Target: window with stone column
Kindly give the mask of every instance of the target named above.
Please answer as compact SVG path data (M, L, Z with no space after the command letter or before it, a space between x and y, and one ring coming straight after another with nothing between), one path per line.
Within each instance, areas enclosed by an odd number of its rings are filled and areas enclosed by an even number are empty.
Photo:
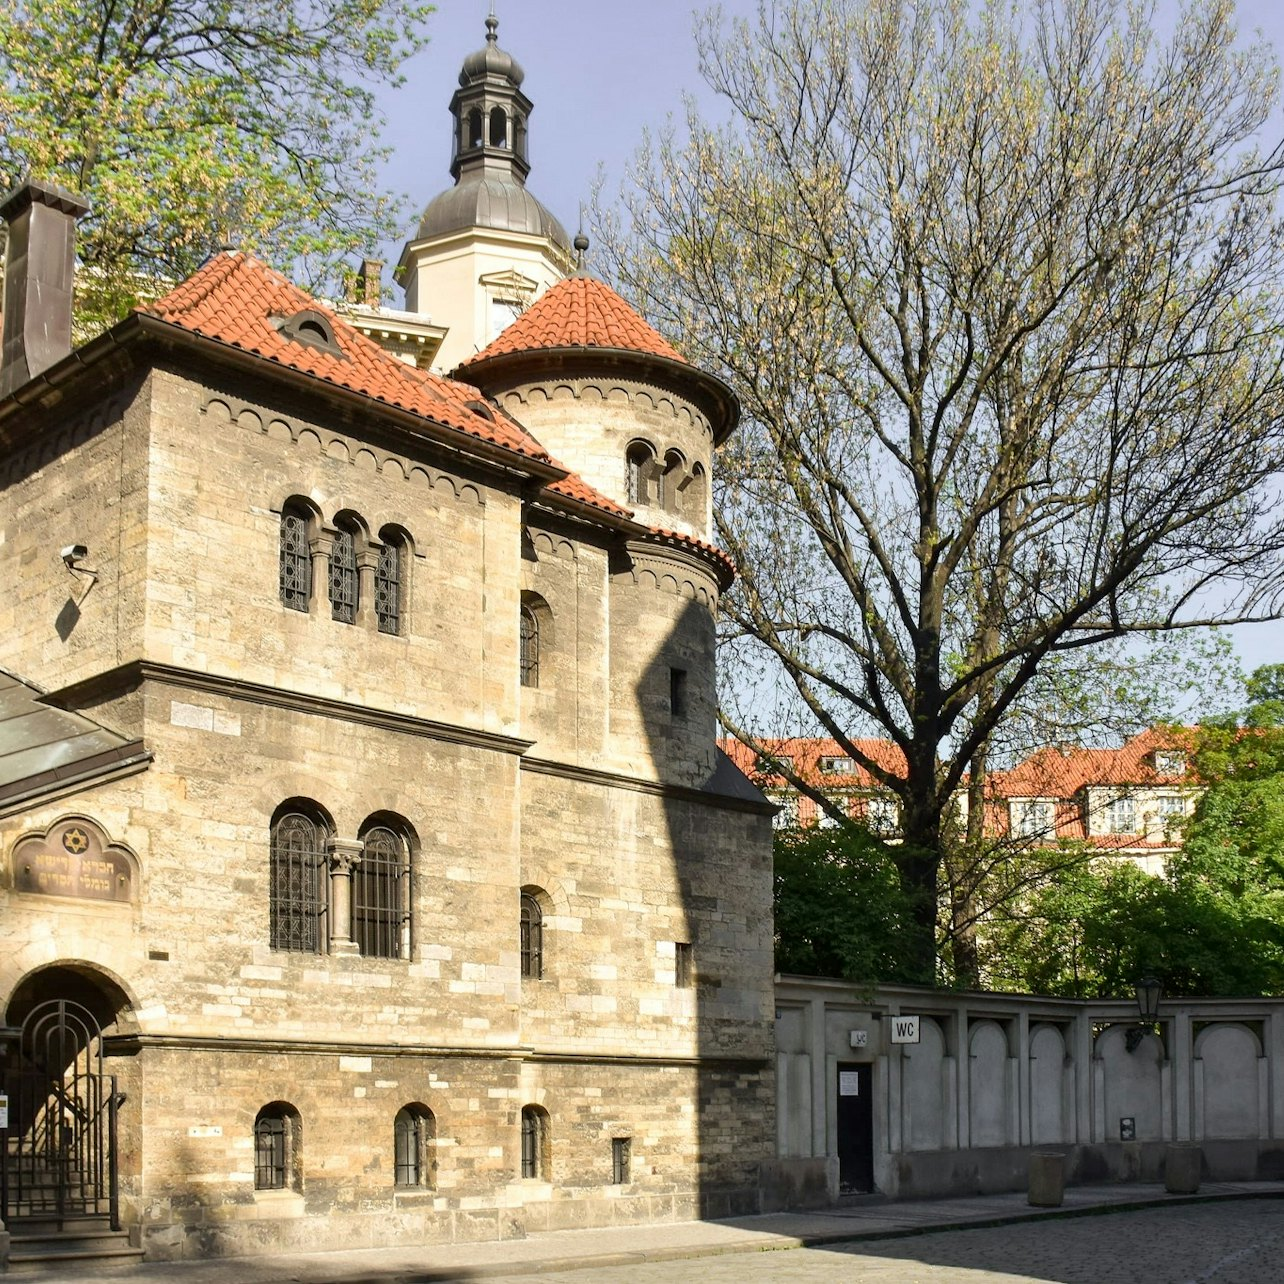
M290 799L278 808L272 819L269 867L269 944L273 949L310 953L320 952L325 946L325 920L328 901L325 877L326 853L331 831L328 819L316 804L307 799Z
M352 937L358 951L365 957L397 958L409 957L411 859L412 839L409 825L401 817L379 814L368 819L360 831L361 858L353 873L352 900Z

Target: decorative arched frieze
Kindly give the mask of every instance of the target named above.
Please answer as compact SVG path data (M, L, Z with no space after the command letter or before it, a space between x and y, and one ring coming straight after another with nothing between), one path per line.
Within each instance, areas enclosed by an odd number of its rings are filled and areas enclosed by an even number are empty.
M15 844L10 857L10 880L14 891L45 896L128 904L138 901L139 866L137 858L127 846L113 841L101 825L85 815L70 815L58 819L44 831L25 834Z
M500 401L506 411L521 420L523 408L543 406L555 400L571 399L596 404L600 402L625 403L637 411L672 419L682 431L696 429L712 437L712 426L707 416L696 406L653 386L638 384L613 383L608 386L597 380L587 380L574 385L563 382L555 384L525 384L500 394Z
M575 549L571 542L563 537L553 535L543 531L536 531L531 533L531 543L537 554L545 554L565 560L575 560Z
M316 428L294 425L279 416L266 421L261 412L249 406L233 404L221 396L210 397L200 410L217 424L232 423L277 440L289 441L305 453L325 454L330 459L351 464L366 473L391 474L416 485L425 485L431 489L441 486L447 488L453 498L484 506L484 497L475 484L459 481L449 474L422 464L412 464L400 456L376 452L374 448L357 444L341 437L331 437L327 446ZM401 521L399 517L393 516L386 520Z
M84 444L120 419L123 413L123 401L119 398L112 398L99 407L85 413L54 431L43 433L25 449L14 454L0 470L0 479L6 484L14 483L47 466L70 451Z

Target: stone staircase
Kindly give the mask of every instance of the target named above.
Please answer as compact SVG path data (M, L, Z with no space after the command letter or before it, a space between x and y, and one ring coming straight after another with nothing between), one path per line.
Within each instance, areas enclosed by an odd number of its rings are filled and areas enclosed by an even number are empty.
M74 1266L90 1277L100 1268L115 1265L141 1262L144 1250L130 1244L129 1231L111 1231L108 1217L101 1215L77 1215L58 1219L51 1217L14 1217L8 1225L11 1237L10 1246L9 1275L62 1275Z

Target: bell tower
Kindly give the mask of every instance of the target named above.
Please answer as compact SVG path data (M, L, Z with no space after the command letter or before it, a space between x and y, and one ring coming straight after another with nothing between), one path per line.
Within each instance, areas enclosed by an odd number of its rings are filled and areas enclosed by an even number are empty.
M450 105L452 136L450 171L455 185L440 194L427 206L415 238L405 246L399 266L408 312L426 314L449 328L432 368L446 373L484 348L552 284L566 276L572 267L570 241L561 223L525 186L530 170L528 124L533 105L522 89L524 72L517 60L498 45L498 19L492 13L486 20L485 46L465 57Z

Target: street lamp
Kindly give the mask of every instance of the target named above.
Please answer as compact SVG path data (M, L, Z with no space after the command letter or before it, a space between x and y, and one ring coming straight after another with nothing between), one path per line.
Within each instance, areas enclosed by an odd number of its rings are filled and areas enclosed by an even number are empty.
M1134 1052L1144 1037L1158 1021L1160 1003L1163 991L1162 981L1152 976L1146 976L1135 983L1135 991L1140 1021L1128 1030L1126 1036L1126 1048L1129 1053Z

